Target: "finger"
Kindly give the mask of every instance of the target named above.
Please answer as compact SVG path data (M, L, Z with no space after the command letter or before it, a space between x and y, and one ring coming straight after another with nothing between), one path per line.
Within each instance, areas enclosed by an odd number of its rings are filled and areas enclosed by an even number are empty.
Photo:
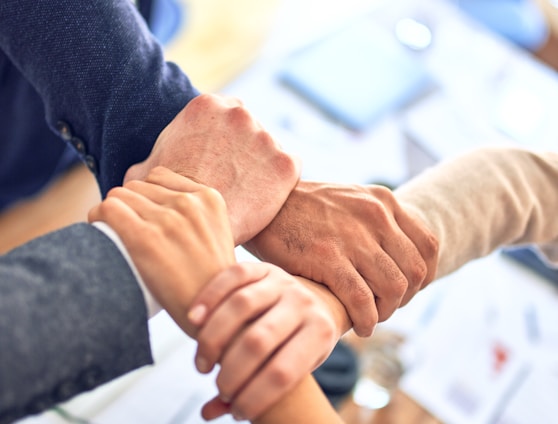
M395 218L400 227L414 244L418 250L426 265L426 272L421 284L420 289L424 288L428 284L434 279L436 274L438 261L438 242L434 236L422 221L406 212L403 208L400 207L395 210ZM403 303L407 303L409 299L405 298Z
M281 294L279 289L264 282L249 285L235 292L215 310L198 334L198 348L195 360L199 372L209 372L217 361L221 358L224 350L236 338L238 333L245 328L248 323L252 322L259 316L278 302ZM252 327L257 324L251 324Z
M291 390L307 375L319 365L325 358L327 354L318 361L309 354L316 346L324 345L322 341L314 331L301 331L288 341L289 346L299 346L299 349L280 349L274 356L238 394L233 400L231 406L231 412L234 416L251 420L260 415L274 404Z
M374 293L380 321L384 321L391 316L396 309L401 306L405 296L412 297L419 291L426 272L426 265L417 247L395 223L386 223L382 228L381 241L380 245L370 246L367 250L374 252L368 254L368 260L355 262L356 268L366 281ZM359 258L367 256L363 253Z
M385 240L383 247L387 254L393 259L405 276L408 282L407 295L411 297L419 291L427 273L427 265L418 247L409 233L410 231L414 238L418 238L418 234L406 215L402 211L401 218L396 223L396 228L392 236ZM405 225L401 227L401 220Z
M229 267L222 271L205 285L197 295L193 301L188 317L192 323L197 326L202 325L207 316L209 316L218 304L235 290L243 286L265 278L270 270L262 264L258 263L239 263Z
M107 199L118 199L124 203L140 217L147 221L151 221L153 218L157 218L163 208L149 199L149 198L140 193L136 192L125 187L116 187L107 193ZM136 180L135 183L147 184Z
M393 191L370 185L368 189L373 198L378 199L384 210L384 215L375 214L375 226L372 230L377 233L376 237L382 248L393 260L407 279L407 284L404 295L400 303L413 297L422 286L428 271L428 267L423 254L419 248L420 236L427 234L419 220L415 220L405 212L394 196ZM361 266L366 267L366 264L358 264L359 271L367 278L369 270L363 272ZM394 282L396 291L401 288L398 283Z
M265 364L278 348L284 344L303 326L302 317L297 315L292 308L292 303L282 301L262 315L235 339L220 361L221 367L217 380L217 385L223 400L228 401L233 398L242 386ZM313 346L306 345L309 349Z
M190 202L194 202L195 195L191 195L200 191L199 189L200 185L188 180L192 184L196 184L196 189L194 190L192 185L190 185L190 191L169 189L163 185L160 185L156 183L146 182L144 181L135 180L128 182L125 186L126 189L134 193L137 193L155 203L161 205L174 205L180 198L184 199L188 198Z
M203 406L201 411L202 417L206 420L212 420L231 412L230 409L230 404L227 404L217 397L215 397L209 401Z
M195 192L207 187L187 177L181 175L163 166L157 166L151 170L145 180L145 182L150 183L167 188L167 189L180 192Z
M371 257L369 263L371 267L366 272L366 280L374 294L375 298L375 302L378 314L378 322L386 321L394 312L399 307L408 287L408 282L407 278L402 272L400 267L386 251L377 248Z
M378 312L374 294L369 285L359 273L351 262L345 261L341 261L335 272L329 277L323 279L324 283L336 296L345 307L353 325L353 329L358 336L363 337L369 337L373 332L375 327L378 322ZM330 281L336 283L335 287L330 286ZM370 258L369 254L365 255Z
M109 197L90 211L88 218L90 222L101 221L107 223L120 237L126 245L134 239L137 233L138 226L143 225L143 221L138 215L135 210L126 203L117 197Z
M89 210L87 219L89 223L91 223L97 221L102 221L101 217L100 204L93 206L90 210Z

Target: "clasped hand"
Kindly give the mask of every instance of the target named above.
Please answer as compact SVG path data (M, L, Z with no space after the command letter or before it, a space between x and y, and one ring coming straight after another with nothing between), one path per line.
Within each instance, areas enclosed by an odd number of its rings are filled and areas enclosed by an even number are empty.
M157 167L150 172L144 181L131 181L109 192L106 199L89 213L89 221L104 221L120 235L151 294L185 332L199 341L199 347L196 357L196 365L201 372L208 372L217 362L221 366L217 379L220 396L207 404L202 412L208 419L230 412L239 418L255 418L280 399L328 356L341 334L351 328L343 307L329 291L310 282L301 282L274 265L262 263L235 264L233 239L224 202L218 191L192 181L165 168Z
M91 213L90 219L105 220L121 236L151 293L185 332L199 340L197 364L200 371L208 371L218 362L221 367L217 380L221 397L210 402L204 410L206 418L230 411L245 418L255 417L277 400L325 359L340 336L352 326L360 336L370 335L378 321L384 320L434 278L437 262L437 242L427 228L401 208L390 191L380 186L337 185L299 181L300 163L282 151L276 141L253 118L238 100L212 95L202 95L190 102L162 132L148 158L128 170L125 187L112 190L105 201ZM277 265L289 273L269 264L235 264L233 246L241 244L261 259ZM187 313L197 293L196 306L188 319ZM293 358L297 358L297 368L292 368Z
M251 240L245 243L245 247L260 259L276 264L291 274L303 276L313 281L325 284L345 306L351 318L355 332L362 337L371 335L377 322L386 320L399 307L405 304L422 288L434 279L437 267L438 246L436 238L420 221L412 216L399 205L391 191L381 186L344 185L316 182L300 181L270 225Z

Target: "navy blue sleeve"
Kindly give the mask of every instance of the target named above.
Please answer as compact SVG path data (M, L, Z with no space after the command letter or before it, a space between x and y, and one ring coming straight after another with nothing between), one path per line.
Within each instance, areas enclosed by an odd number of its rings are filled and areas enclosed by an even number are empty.
M130 0L98 0L85 2L76 0L3 0L0 4L0 48L37 91L44 102L47 122L50 128L73 146L96 176L103 195L113 186L121 184L125 172L129 166L144 159L149 153L159 133L188 102L199 93L192 85L187 77L175 64L165 61L161 46L152 35L140 14Z
M21 417L41 412L80 393L94 388L129 371L152 362L144 298L132 272L116 246L100 231L88 224L77 224L32 241L0 257L0 309L2 313L0 324L0 424L9 423Z

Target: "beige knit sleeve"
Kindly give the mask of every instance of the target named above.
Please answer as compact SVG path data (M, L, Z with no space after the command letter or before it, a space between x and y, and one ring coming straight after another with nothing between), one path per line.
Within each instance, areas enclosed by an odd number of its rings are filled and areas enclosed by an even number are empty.
M410 211L420 217L440 240L438 277L448 274L471 260L485 256L500 246L527 243L544 243L558 241L558 153L541 153L515 148L483 148L454 159L442 162L406 183L396 190L397 199Z

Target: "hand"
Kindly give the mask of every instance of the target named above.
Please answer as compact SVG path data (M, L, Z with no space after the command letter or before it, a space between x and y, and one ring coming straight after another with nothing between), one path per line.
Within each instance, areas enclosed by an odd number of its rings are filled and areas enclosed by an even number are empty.
M204 406L203 415L207 420L231 411L236 418L251 419L259 415L282 397L327 358L342 333L350 328L350 323L343 307L327 288L306 281L307 286L274 265L263 263L243 263L232 266L220 273L201 290L193 304L189 315L194 323L200 327L197 337L198 345L196 364L199 372L209 372L217 362L221 365L217 380L220 395Z
M269 226L244 246L260 259L276 264L291 274L303 276L311 280L325 284L345 306L353 323L355 332L362 337L370 335L378 321L385 321L398 307L407 303L417 292L435 277L437 262L437 240L422 223L403 210L387 188L378 186L339 185L301 181L292 193L279 213Z
M298 180L300 173L300 163L280 149L273 137L260 126L237 99L205 94L192 100L160 134L149 157L145 161L130 168L125 177L125 181L144 178L155 165L162 165L195 181L214 188L220 192L226 203L235 243L239 244L251 238L267 225L277 213Z
M224 268L235 262L233 241L224 201L216 190L198 184L159 166L151 171L145 181L131 181L124 186L112 189L103 202L91 210L88 217L89 221L104 221L120 236L151 294L185 332L195 336L195 329L187 319L187 309L201 286Z

